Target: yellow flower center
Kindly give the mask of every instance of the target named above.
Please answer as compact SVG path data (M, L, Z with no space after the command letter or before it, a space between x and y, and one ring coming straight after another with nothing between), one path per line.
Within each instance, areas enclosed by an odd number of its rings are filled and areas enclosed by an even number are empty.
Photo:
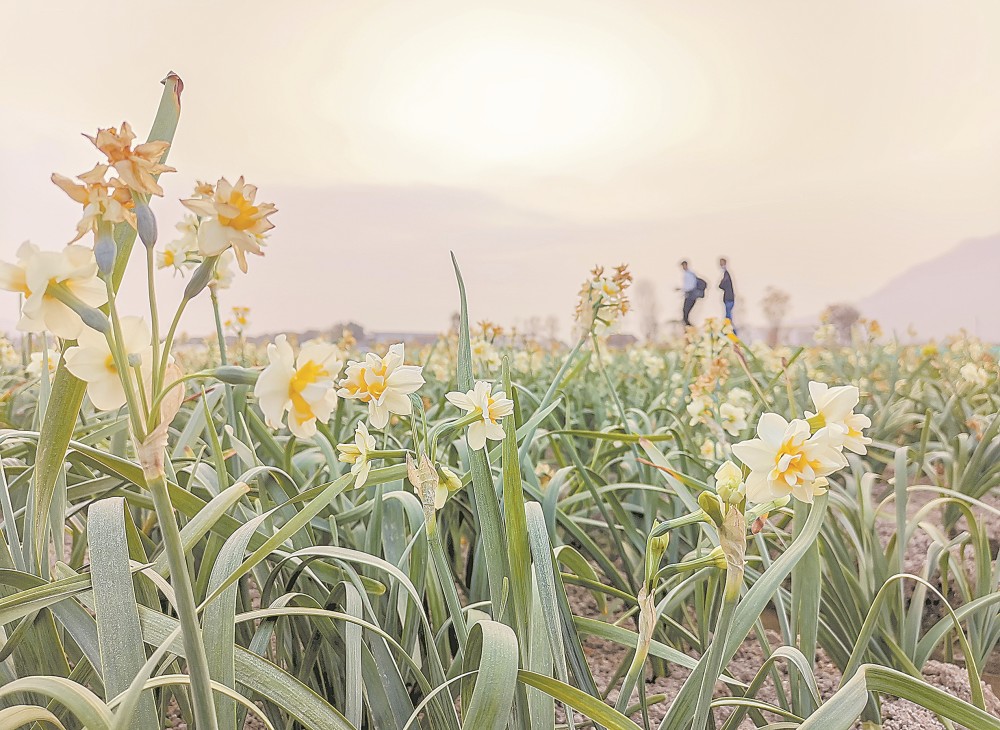
M796 444L793 440L789 439L782 444L775 457L775 467L771 475L772 480L795 484L803 481L803 472L808 466L815 470L819 465L817 461L810 462L800 444ZM792 479L790 483L788 479L790 475Z
M218 216L219 222L224 226L239 230L246 230L252 227L256 221L254 217L258 212L258 207L254 205L248 200L238 191L233 191L230 195L228 203L238 209L238 214L234 217Z
M109 372L117 374L117 368L115 364L113 355L109 353L105 360L105 367Z
M315 383L321 378L329 374L322 365L310 360L297 370L289 382L289 395L295 409L295 414L300 423L304 422L310 418L314 417L310 404L306 401L302 394L306 388Z
M173 266L175 262L175 253L171 250L168 249L163 251L163 261L165 266Z

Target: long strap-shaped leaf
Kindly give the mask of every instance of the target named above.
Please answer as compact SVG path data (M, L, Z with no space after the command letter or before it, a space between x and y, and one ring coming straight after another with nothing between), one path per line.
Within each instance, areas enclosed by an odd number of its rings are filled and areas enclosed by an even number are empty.
M483 620L477 623L471 628L465 654L464 670L468 673L478 668L478 674L463 681L463 705L465 709L462 728L466 730L504 730L512 711L518 672L519 651L517 638L510 627L496 621Z
M125 499L118 497L101 500L90 506L88 514L88 543L90 551L92 585L101 655L101 672L107 697L114 697L128 688L146 661L130 564L125 522L126 516ZM158 724L156 710L151 692L145 692L139 700L134 717L137 726L152 727Z
M309 730L357 730L339 712L312 690L290 674L273 664L241 647L237 647L235 657L237 681L279 707ZM168 639L178 626L177 621L158 612L140 606L140 618L144 639L147 643L157 646ZM183 658L184 652L183 645L179 638L174 638L170 647L171 652Z
M102 700L89 689L68 679L49 676L35 676L18 679L0 688L0 699L19 693L36 693L52 698L67 708L87 730L109 730L113 718L111 713Z
M484 549L486 568L494 619L503 620L501 613L505 580L509 580L509 568L501 513L485 449L475 450L469 449L474 499L473 504ZM474 383L467 302L464 281L453 253L452 260L460 294L460 319L457 364L457 379L460 389L464 391L471 390Z
M880 692L911 701L966 727L978 730L1000 730L1000 719L932 685L893 669L875 665L862 665L851 679L800 726L800 730L849 730L868 704L869 692Z

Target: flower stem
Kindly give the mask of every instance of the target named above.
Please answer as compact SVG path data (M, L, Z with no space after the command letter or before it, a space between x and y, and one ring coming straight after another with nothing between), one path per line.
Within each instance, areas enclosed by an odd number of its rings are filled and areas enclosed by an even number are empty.
M152 336L152 358L153 362L152 375L152 393L157 393L162 383L163 372L158 366L160 362L160 342L159 319L155 286L154 265L154 252L153 248L146 246L147 280Z
M200 626L187 559L162 468L149 468L145 462L143 468L147 484L152 496L170 570L170 582L174 590L184 649L191 681L191 690L197 727L202 730L219 730L212 696L208 663ZM137 448L141 452L150 446L137 443ZM152 447L162 450L158 445ZM158 458L162 461L162 452Z
M111 326L111 331L105 333L115 366L120 377L128 406L129 416L134 435L138 442L144 439L146 434L143 421L143 412L137 399L128 362L128 354L121 349L124 345L120 320L115 303L115 295L110 277L106 279Z

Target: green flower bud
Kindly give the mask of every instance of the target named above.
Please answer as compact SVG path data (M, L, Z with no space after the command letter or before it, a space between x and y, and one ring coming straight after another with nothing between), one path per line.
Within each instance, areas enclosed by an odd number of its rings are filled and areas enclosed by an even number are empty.
M109 225L102 223L99 227L94 246L94 253L97 265L100 272L105 275L109 275L113 271L117 252L117 248Z
M141 198L141 196L134 196L137 227L137 232L140 239L147 248L151 248L155 246L157 239L158 232L155 217L150 207Z
M184 293L185 300L193 299L196 296L211 282L218 257L214 256L205 259L196 269L186 287Z
M209 371L210 376L221 382L232 385L255 385L260 374L259 371L236 366L222 366Z

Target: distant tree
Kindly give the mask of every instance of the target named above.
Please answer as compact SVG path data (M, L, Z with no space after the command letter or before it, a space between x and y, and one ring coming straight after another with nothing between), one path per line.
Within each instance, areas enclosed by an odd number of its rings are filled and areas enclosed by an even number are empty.
M789 309L790 295L784 291L769 285L761 302L762 308L769 325L767 340L769 345L773 347L778 343L782 323Z
M640 330L643 337L647 342L655 342L659 336L658 301L655 283L648 279L641 279L636 283L635 294L636 307L640 320Z
M559 330L559 320L557 316L550 314L545 320L546 335L551 342L554 342L558 340Z
M821 320L825 323L832 325L836 332L839 340L845 344L850 342L852 329L860 319L860 311L851 304L837 303L828 306L821 315Z

